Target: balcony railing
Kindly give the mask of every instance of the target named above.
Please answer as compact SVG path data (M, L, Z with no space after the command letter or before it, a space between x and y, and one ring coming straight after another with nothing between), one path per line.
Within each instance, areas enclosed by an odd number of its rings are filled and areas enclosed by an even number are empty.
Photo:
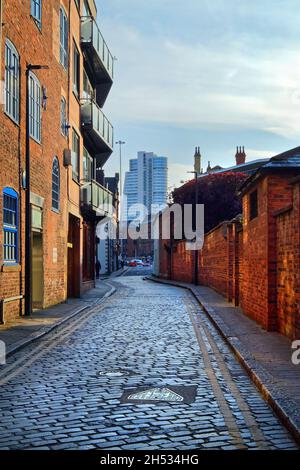
M93 180L92 181L86 182L81 185L81 207L87 210L94 212L96 216L113 216L113 196L111 192L100 184Z
M97 104L93 101L85 99L81 101L81 121L82 129L89 140L90 144L93 148L92 152L98 154L103 165L113 151L114 139L113 127Z
M113 81L114 69L114 59L105 41L95 20L91 17L81 17L81 43L83 48L86 47L93 49L93 53L98 56L91 55L93 69L96 65L96 72L99 65L103 70L102 72L107 75L106 79Z

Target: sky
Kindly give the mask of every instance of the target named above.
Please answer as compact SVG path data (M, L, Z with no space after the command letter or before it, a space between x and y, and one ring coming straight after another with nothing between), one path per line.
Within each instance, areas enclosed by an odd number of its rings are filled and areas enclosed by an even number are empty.
M169 159L169 188L189 178L187 172L193 168L194 148L200 145L204 170L209 160L212 165L233 166L236 146L245 146L248 161L271 156L300 145L300 25L299 0L96 0L98 11L98 23L112 54L116 57L114 84L103 110L114 126L116 140L123 140L127 142L123 149L123 173L127 170L129 158L135 158L138 150L152 151ZM107 177L119 170L118 146L105 166Z

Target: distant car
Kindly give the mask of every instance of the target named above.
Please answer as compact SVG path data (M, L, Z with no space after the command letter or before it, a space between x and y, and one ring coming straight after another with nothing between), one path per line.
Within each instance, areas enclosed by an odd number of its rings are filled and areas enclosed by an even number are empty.
M136 267L137 265L135 260L131 260L129 263L129 266L132 267Z

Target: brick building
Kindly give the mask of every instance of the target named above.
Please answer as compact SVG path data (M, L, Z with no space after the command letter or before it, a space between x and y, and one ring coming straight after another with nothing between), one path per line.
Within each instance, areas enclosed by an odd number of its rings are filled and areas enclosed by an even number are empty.
M241 306L245 314L258 322L261 326L269 331L278 331L291 339L300 338L300 161L300 147L274 157L245 181L240 193L243 200L243 215L231 221L225 221L206 234L203 248L198 254L198 283L213 288L237 306ZM195 282L195 255L193 251L187 251L185 241L161 240L155 251L160 262L156 261L156 274L162 277L188 282Z
M97 175L112 152L113 142L113 128L101 110L113 81L113 58L102 36L96 21L96 7L93 0L50 0L46 2L39 0L10 0L1 2L1 63L0 75L4 89L4 102L0 107L0 242L1 246L0 289L1 312L5 304L5 318L9 319L24 313L25 239L26 135L26 93L28 64L48 67L28 71L30 154L31 161L30 175L32 294L32 308L43 308L65 301L67 297L80 296L82 291L94 285L95 275L95 226L99 217L106 215L113 195L97 181Z

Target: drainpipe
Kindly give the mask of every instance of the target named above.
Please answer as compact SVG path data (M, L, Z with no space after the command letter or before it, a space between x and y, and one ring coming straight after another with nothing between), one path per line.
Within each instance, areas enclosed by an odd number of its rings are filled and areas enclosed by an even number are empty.
M0 63L2 67L2 32L3 14L3 6L4 0L0 0ZM1 76L0 78L1 80Z

